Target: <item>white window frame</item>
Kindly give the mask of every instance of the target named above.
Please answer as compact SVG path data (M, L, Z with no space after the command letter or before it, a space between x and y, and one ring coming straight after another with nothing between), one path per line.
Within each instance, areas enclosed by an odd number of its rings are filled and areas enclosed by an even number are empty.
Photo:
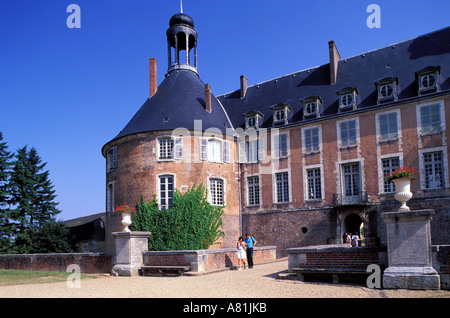
M172 180L173 185L172 194L172 202L175 193L176 187L176 178L175 174L171 173L161 173L156 176L157 178L157 185L158 201L159 209L162 210L170 209L172 205L169 205L169 201L168 201L170 198L168 189L165 189L164 199L166 200L166 204L163 206L162 204L163 194L161 191L161 179L165 177L171 177L173 181Z
M183 137L165 136L160 136L158 137L157 138L157 153L158 161L166 161L181 160L183 155ZM163 142L172 143L171 147L172 147L170 154L169 152L168 154L166 149L166 155L171 155L166 157L166 156L162 157L161 155L162 147L161 149L162 143Z
M210 177L207 179L208 185L208 196L210 204L214 206L226 206L226 195L225 191L226 187L225 181L223 178L215 177ZM214 181L221 182L218 184L221 184L222 188L222 193L221 197L216 196L217 188L217 184L215 185L215 189L212 188L213 184L210 182Z
M401 125L400 116L400 112L399 110L395 110L393 111L379 113L376 115L377 129L376 128L377 136L377 141L380 142L384 142L396 140L399 140L400 134L400 123ZM382 127L382 117L383 119L385 115L386 116L387 134L386 138L383 138ZM397 116L396 117L396 132L390 130L394 127L390 127L390 123L392 123L389 117L393 115Z
M357 118L351 118L336 122L337 127L338 147L341 148L345 148L356 147L360 144L359 123L359 118L355 117ZM343 143L342 134L342 124L345 123L348 125L348 123L354 121L355 121L355 143L350 144L348 138L344 140L348 140L346 145ZM349 137L349 132L346 133L347 137Z
M304 198L305 202L318 201L323 201L324 199L324 184L323 166L324 165L320 164L318 165L314 165L306 166L304 169ZM308 171L319 170L320 174L320 198L311 198L310 193L310 179L308 175Z
M303 153L307 154L320 152L322 147L321 127L319 126L312 126L308 127L302 128L302 137ZM313 130L317 130L317 145L314 143ZM307 135L308 133L306 132L309 132L309 139Z
M200 137L199 142L200 160L205 161L217 163L231 163L231 155L230 142L228 141L219 139L214 137L208 138L204 137ZM213 146L214 145L220 145L218 146Z
M420 181L421 190L436 190L449 188L448 164L447 146L443 146L442 147L438 147L422 149L418 151L419 157ZM442 187L436 188L438 187L428 188L426 186L426 180L425 169L424 154L435 153L438 152L442 152L442 169L443 177L442 179L444 183Z
M289 170L280 170L273 173L273 182L274 188L273 186L273 191L274 197L273 195L273 200L275 204L283 204L290 203L292 199L291 190L291 175ZM287 192L288 200L286 201L279 201L278 198L278 187L277 176L283 174L287 174ZM283 198L284 198L286 193L282 193Z
M437 134L442 132L445 131L445 109L444 105L442 101L435 101L437 102L429 103L430 102L416 105L417 126L418 134L419 136L423 136L428 135ZM428 131L424 131L423 127L422 118L422 109L426 107L429 107L431 112L431 107L438 105L439 105L439 114L440 118L439 129L437 130L432 129L433 124L429 124L431 129Z

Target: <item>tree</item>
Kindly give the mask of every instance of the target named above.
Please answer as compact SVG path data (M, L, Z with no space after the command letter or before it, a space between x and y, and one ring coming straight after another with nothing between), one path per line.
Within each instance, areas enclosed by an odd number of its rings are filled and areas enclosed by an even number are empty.
M9 176L11 163L10 161L13 156L10 152L6 151L8 147L6 142L2 142L3 138L2 132L0 132L0 253L3 253L9 249L11 245L11 236L12 234L11 225L8 218L9 214L8 203L10 197L8 189Z
M30 249L30 253L69 253L73 251L69 243L69 229L64 223L60 222L49 221L49 222L44 223L38 228L33 231L30 236L31 237L32 245Z
M48 222L54 221L55 215L61 212L57 208L58 203L54 202L56 195L49 177L49 171L43 171L46 165L42 161L34 147L28 151L26 146L16 151L15 160L12 164L12 169L9 184L11 198L10 200L11 208L9 212L9 220L13 222L12 227L14 239L14 250L10 252L23 253L28 253L32 245L32 233L39 227Z
M143 197L136 207L136 214L132 226L133 231L146 231L151 232L149 239L149 250L190 250L207 249L225 234L221 230L222 222L223 206L213 206L208 202L206 189L202 184L197 188L193 187L183 194L175 190L172 206L169 210L159 210L157 201L155 196L150 202L145 202Z

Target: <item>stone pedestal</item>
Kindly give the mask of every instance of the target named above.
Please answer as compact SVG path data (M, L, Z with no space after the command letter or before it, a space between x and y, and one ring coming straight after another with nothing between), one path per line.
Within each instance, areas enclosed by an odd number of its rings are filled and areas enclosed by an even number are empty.
M383 272L383 287L390 289L440 289L440 282L438 273L432 266L432 258L430 224L435 210L428 209L403 212L391 212L383 213L382 216L386 224L387 230L387 241L388 263L389 267Z
M115 237L115 254L113 258L113 262L114 266L111 274L115 276L135 276L139 275L139 271L143 263L143 253L148 251L148 238L151 233L149 232L115 232L111 234Z

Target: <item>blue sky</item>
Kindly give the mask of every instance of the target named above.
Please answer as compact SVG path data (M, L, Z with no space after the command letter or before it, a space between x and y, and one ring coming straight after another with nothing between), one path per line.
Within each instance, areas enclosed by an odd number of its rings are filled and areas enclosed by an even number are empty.
M155 57L158 62L158 84L162 81L167 70L166 32L170 17L179 11L179 0L57 0L0 0L0 128L11 152L26 145L35 147L50 171L50 177L55 187L61 213L59 219L69 219L105 211L105 160L101 154L102 146L115 137L148 98L148 57ZM250 85L304 69L328 63L328 41L334 40L342 58L348 57L414 37L449 26L450 0L415 1L355 0L324 0L312 1L290 0L267 1L245 0L183 0L184 12L193 18L198 35L198 70L203 81L211 84L213 93L218 95L239 89L239 75L246 74ZM69 29L66 24L68 6L73 3L81 7L81 29ZM370 29L365 22L370 14L365 11L371 3L379 5L381 12L381 29Z

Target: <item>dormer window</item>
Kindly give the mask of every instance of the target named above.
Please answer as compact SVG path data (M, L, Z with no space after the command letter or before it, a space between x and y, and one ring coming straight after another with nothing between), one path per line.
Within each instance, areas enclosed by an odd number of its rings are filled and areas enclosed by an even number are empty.
M397 78L391 77L387 78L385 78L376 82L375 84L377 89L377 97L378 103L384 102L387 101L393 101L397 100Z
M245 120L245 130L252 128L257 130L258 129L260 124L260 120L263 116L263 114L261 112L257 111L250 111L244 114Z
M304 118L311 118L320 117L320 109L322 104L322 100L317 96L314 96L303 99L302 102L304 106L303 112Z
M285 104L278 104L272 107L273 113L273 126L275 126L284 125L288 123L288 116L291 109L289 105Z
M357 94L358 96L358 92L356 88L350 87L349 88L345 88L337 92L337 93L339 97L339 111L354 110L358 109L357 108L356 99Z
M439 81L440 67L438 66L436 67L429 67L422 70L416 73L416 77L418 84L418 94L421 95L427 93L438 92L440 89Z

